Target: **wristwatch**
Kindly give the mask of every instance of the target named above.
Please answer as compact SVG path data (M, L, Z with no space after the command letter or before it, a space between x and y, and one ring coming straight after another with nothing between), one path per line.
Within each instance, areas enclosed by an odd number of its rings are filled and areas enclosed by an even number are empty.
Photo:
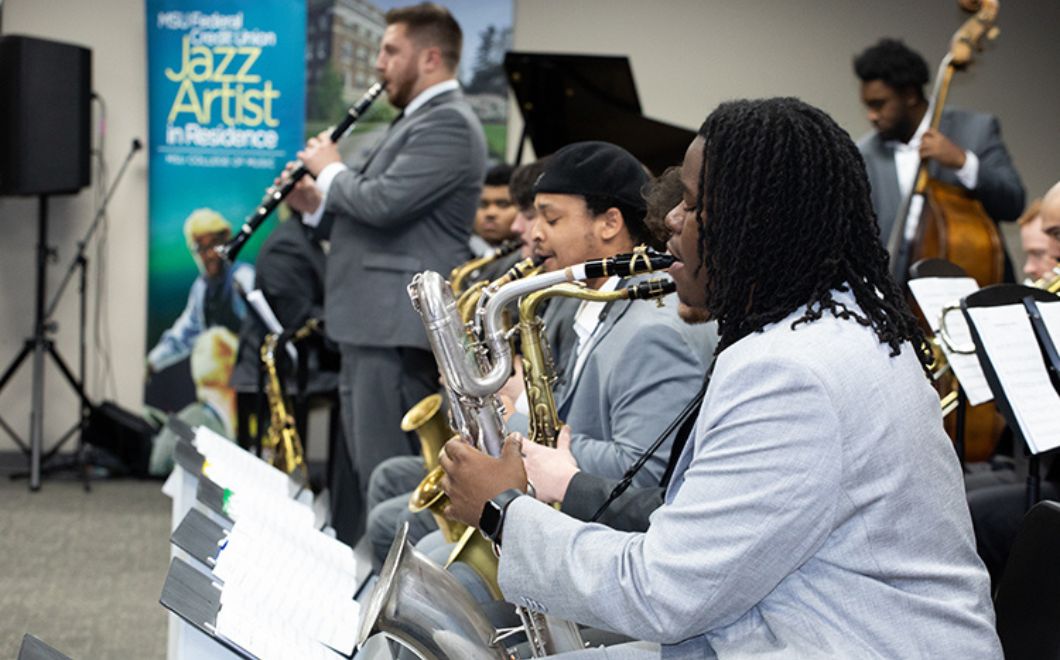
M503 524L506 511L511 502L518 497L525 495L522 491L513 488L504 491L485 503L479 521L478 526L482 535L496 546L500 546Z

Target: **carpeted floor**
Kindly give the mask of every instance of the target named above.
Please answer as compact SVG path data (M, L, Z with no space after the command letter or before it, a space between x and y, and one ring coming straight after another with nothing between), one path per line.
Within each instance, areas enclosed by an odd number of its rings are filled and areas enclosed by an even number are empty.
M79 482L63 478L45 480L40 492L30 493L24 481L10 481L5 470L0 467L0 659L15 658L24 633L31 633L75 660L86 659L164 658L166 647L166 612L158 602L169 561L170 500L161 493L161 482L126 480L92 482L92 492L85 494Z

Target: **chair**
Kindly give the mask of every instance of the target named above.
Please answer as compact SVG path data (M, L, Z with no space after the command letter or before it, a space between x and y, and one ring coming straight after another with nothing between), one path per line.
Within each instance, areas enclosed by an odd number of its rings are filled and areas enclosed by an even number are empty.
M1024 518L1008 559L995 599L997 629L1007 660L1041 660L1060 657L1060 556L1060 502L1042 501L1033 507Z

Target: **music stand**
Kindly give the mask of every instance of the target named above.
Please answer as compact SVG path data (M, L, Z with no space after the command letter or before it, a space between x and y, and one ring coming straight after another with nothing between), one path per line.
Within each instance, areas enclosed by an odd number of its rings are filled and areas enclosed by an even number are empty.
M1044 290L1023 285L1009 284L999 284L985 287L961 300L961 310L966 319L984 375L993 392L998 409L1011 429L1016 443L1021 444L1029 454L1026 510L1030 509L1040 498L1040 481L1039 454L1031 452L1020 425L969 311L975 308L1021 305L1027 306L1026 300L1034 302L1057 302L1057 296ZM1056 359L1055 350L1051 355L1045 352L1045 346L1052 348L1050 337L1039 334L1045 329L1032 324L1037 339L1054 385L1058 385L1057 375L1060 371L1060 359Z

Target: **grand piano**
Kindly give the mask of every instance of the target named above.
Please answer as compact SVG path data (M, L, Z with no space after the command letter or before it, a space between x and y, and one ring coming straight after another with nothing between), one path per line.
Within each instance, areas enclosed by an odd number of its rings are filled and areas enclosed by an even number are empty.
M696 135L694 131L643 116L628 57L622 56L581 55L510 51L505 56L504 67L524 121L524 126L515 161L521 163L527 139L538 156L547 155L570 143L591 140L607 141L625 148L658 175L670 165L680 165L688 145Z

